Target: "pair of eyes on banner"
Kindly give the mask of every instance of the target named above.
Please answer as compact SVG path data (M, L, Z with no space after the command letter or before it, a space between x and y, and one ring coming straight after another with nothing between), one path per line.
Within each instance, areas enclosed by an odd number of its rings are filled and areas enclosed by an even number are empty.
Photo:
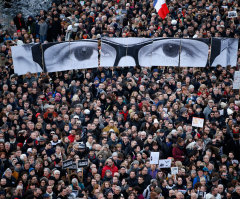
M172 39L167 39L165 40L161 40L155 41L151 44L145 46L140 49L138 53L138 61L141 66L157 65L162 64L160 65L179 66L179 51L180 53L180 66L190 66L194 65L205 66L207 62L208 54L208 45L203 42L195 40L181 40L181 53L180 50L180 40ZM97 67L98 51L97 44L93 42L73 42L69 44L68 42L54 45L50 47L45 50L44 55L45 65L48 72L51 72L59 70L66 70L81 67ZM113 66L117 55L116 49L108 44L102 43L101 58L101 66Z
M171 39L167 39L163 40L157 40L152 43L142 47L138 53L138 60L140 66L159 65L159 64L169 66L178 66L179 64L182 66L198 66L203 67L206 65L208 57L208 50L209 48L207 44L203 42L195 40L183 40ZM113 66L116 58L118 57L116 49L110 45L102 42L101 55L101 61L100 66ZM122 61L120 60L125 58L120 58L118 66L124 66L124 62L126 63L126 67L129 63L131 58L128 57L129 60ZM179 55L180 57L180 64L179 61ZM135 64L131 62L133 65Z
M63 43L58 44L48 47L44 52L44 60L46 69L49 73L50 72L75 69L88 67L89 68L98 66L98 46L97 42L75 42L67 43L69 42L65 42Z

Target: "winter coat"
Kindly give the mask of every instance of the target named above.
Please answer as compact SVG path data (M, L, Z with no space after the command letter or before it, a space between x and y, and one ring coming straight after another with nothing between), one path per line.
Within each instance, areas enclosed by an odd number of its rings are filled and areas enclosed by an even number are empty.
M42 22L44 23L39 23L39 35L44 36L48 35L47 34L48 26L46 22Z
M106 171L109 170L112 172L112 176L114 176L114 173L118 172L118 169L113 163L112 167L111 167L107 165L104 166L102 170L102 178L104 178Z
M178 147L174 147L172 151L173 157L175 161L182 161L180 162L184 161L184 158L181 157L185 155L183 150L182 150Z

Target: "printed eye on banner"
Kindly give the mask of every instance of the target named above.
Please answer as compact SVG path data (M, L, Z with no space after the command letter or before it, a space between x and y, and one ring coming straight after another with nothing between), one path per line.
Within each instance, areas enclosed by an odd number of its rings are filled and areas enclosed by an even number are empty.
M19 75L23 75L27 73L28 72L35 73L42 72L43 70L43 66L41 61L42 59L42 52L39 46L41 45L39 44L25 44L27 45L15 46L11 47L13 61L14 69L14 73L18 74ZM34 52L33 50L34 47Z
M156 38L155 40L154 38L152 45L152 49L148 47L142 49L145 53L143 56L149 59L150 52L152 51L151 57L152 59L151 64L152 62L152 66L160 66L158 65L165 66L179 66L180 46L180 39L168 38Z
M119 66L123 67L136 66L146 67L153 66L165 66L188 67L206 67L208 61L209 43L210 45L209 39L200 38L198 39L161 38L152 39L150 38L106 38L106 37L101 40L100 66L105 67ZM42 72L53 72L77 69L93 68L97 68L99 59L98 48L98 40L78 40L80 41L40 44L30 44L19 46L15 46L11 47L14 68L14 72L19 75L23 75L29 72L33 73ZM214 66L221 65L225 67L229 65L236 66L238 49L238 39L234 38L211 38L211 47L210 66Z
M92 68L97 68L98 66L98 45L97 40L79 40L81 41L69 42L55 43L54 45L50 44L44 44L44 58L46 71L49 72L61 71L77 69Z
M180 66L183 67L206 67L208 60L209 41L209 39L181 39Z

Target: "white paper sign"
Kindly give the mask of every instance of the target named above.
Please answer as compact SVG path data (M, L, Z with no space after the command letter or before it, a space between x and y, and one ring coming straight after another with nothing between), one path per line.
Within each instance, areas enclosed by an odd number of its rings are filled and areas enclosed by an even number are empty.
M240 71L235 71L234 75L233 88L234 89L240 89Z
M237 17L237 12L235 11L229 11L228 14L228 18L233 18Z
M159 168L170 168L171 166L171 159L161 159L163 160L159 160Z
M238 106L240 106L240 100L235 100L235 104Z
M204 120L203 118L193 117L192 122L192 126L194 127L198 127L203 128Z
M220 115L221 117L224 113L224 110L222 108L221 110L219 110Z
M177 175L178 173L178 167L171 167L171 175Z
M168 113L168 109L167 108L163 108L163 111L166 113Z
M151 164L158 164L159 160L159 152L151 152L150 163Z

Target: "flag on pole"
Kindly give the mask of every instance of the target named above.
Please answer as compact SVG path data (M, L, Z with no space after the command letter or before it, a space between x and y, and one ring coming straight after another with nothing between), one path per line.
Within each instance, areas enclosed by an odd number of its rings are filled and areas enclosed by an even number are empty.
M163 19L166 17L169 12L167 5L165 1L166 0L154 0L154 7L158 13L159 16Z

